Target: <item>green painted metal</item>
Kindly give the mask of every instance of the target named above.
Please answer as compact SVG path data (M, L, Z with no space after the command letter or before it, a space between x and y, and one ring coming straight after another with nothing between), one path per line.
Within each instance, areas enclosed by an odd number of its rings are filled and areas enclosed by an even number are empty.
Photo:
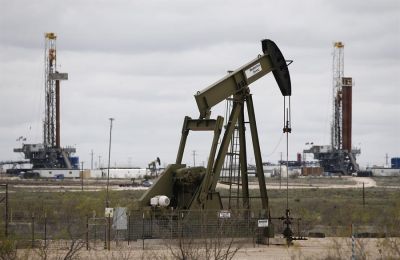
M187 166L183 164L171 164L167 166L167 167L164 171L155 181L151 188L146 191L141 197L139 200L140 202L140 207L146 207L150 206L150 200L151 198L159 195L163 195L167 196L171 199L174 195L173 191L174 181L174 172L179 169L185 168Z
M238 127L239 127L239 140L240 150L239 159L241 175L242 188L243 206L244 209L248 209L250 208L249 199L248 176L247 159L245 131L244 105L241 108Z
M243 104L242 102L234 102L227 126L225 131L224 134L217 157L215 160L213 175L209 178L213 180L211 181L213 182L208 183L207 188L211 191L215 191L215 190L225 158L231 138L232 135Z
M249 120L258 178L262 200L262 217L268 216L269 208L261 155L253 103L248 86L260 78L272 71L283 96L291 95L291 89L289 73L283 56L275 43L269 40L263 40L262 45L264 54L251 61L195 95L195 99L200 113L199 119L193 119L187 116L185 117L182 129L182 134L177 155L176 164L169 165L149 190L144 194L140 200L142 208L149 207L151 198L158 195L168 196L171 200L171 207L188 210L203 209L223 209L219 193L215 191L216 187L231 138L237 122L239 126L240 150L240 160L242 175L242 185L243 205L246 210L250 207L248 197L247 163L244 114L244 102L246 104ZM182 164L182 160L189 131L214 131L213 141L211 146L207 168L201 167L195 167L189 168ZM220 145L218 146L219 137L222 131L223 117L219 116L215 119L209 119L212 107L232 96L234 97L234 104Z
M265 75L272 71L272 67L269 56L268 54L264 54L229 74L220 80L203 90L196 93L195 98L200 114L200 118L209 118L211 113L211 108L227 98L233 95L242 91L249 85ZM253 75L248 77L246 75L246 71L258 65L256 64L261 64L261 70Z
M268 211L269 209L268 202L268 198L265 183L265 179L262 162L261 152L259 142L255 116L254 107L251 94L246 97L247 103L246 101L248 113L250 125L251 134L253 146L254 154L256 165L256 172L259 184L261 200L262 200L262 208Z

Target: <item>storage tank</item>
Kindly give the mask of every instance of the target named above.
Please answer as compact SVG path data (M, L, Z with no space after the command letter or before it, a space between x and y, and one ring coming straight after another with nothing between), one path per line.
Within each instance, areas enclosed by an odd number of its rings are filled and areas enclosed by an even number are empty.
M400 169L400 157L393 157L395 158L391 158L391 168L398 169Z
M158 202L159 206L163 207L167 207L170 203L170 199L166 196L162 195L161 197L160 195Z
M154 207L158 206L162 207L166 207L170 204L170 200L167 196L163 195L159 195L150 199L150 205Z
M151 206L156 207L158 205L159 197L160 196L155 196L154 198L153 196L150 200L150 204Z
M70 157L69 159L72 166L72 168L77 169L79 169L79 157Z

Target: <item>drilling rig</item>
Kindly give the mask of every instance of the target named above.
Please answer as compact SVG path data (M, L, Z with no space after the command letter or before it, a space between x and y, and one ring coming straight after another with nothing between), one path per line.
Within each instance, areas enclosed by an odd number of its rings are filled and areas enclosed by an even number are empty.
M304 153L313 153L315 159L319 160L320 164L324 169L325 172L338 173L345 175L349 175L358 171L359 167L356 161L356 156L360 153L360 149L352 149L352 93L353 81L351 77L344 77L344 44L341 42L335 42L333 46L332 83L332 111L331 134L331 145L318 146L318 145L313 146L309 149L304 150Z
M60 82L64 80L68 80L68 73L61 73L57 71L57 60L56 41L57 37L55 33L45 33L45 66L44 70L45 88L45 115L43 123L43 143L35 144L23 144L22 148L15 148L13 152L23 153L26 159L28 159L32 165L32 170L43 169L66 169L70 170L79 168L79 161L78 157L72 157L72 154L76 152L75 148L71 147L61 147L60 134L61 130L60 123Z

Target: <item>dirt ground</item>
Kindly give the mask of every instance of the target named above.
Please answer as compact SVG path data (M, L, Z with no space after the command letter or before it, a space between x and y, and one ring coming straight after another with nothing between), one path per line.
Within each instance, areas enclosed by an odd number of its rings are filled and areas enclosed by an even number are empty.
M289 181L288 189L309 189L313 188L326 189L341 189L358 188L362 188L364 183L364 188L377 187L376 181L371 178L367 177L357 177L345 176L341 178L350 182L354 182L354 184L342 184L338 183L336 184L334 180L329 184L316 183L310 184L307 179L302 179L302 181L294 183ZM281 189L277 183L271 184L266 183L267 190L276 189ZM256 189L259 187L258 184L249 184L249 189ZM225 188L228 186L223 184L218 183L217 187L221 188ZM282 183L283 187L286 188L286 183Z
M237 260L242 259L247 260L262 259L331 259L334 257L337 259L351 259L352 251L352 243L351 238L330 238L310 238L305 241L295 241L291 247L287 247L285 243L282 239L277 239L271 240L271 245L258 245L250 241L234 243L233 248L240 248L233 258ZM149 259L153 260L162 259L174 259L171 254L171 246L166 246L165 241L150 239L144 241L144 251L143 248L143 240L131 241L129 246L125 241L118 244L112 244L110 251L105 250L100 240L96 246L92 245L89 251L84 247L78 252L81 259L94 259ZM382 246L384 239L365 238L363 239L355 239L354 250L359 259L388 259L387 256L392 256L392 259L400 259L400 251L391 251L386 247ZM299 181L295 183L289 183L289 189L298 189L319 188L323 189L338 188L359 189L363 187L387 187L381 186L382 180L377 183L376 179L365 177L352 177L342 177L352 183L339 185L334 182L316 182L310 183L307 179ZM39 255L45 253L49 256L47 259L63 259L67 253L67 246L62 247L56 246L45 251L37 249L31 250L18 250L18 255L23 259L45 259ZM13 186L22 189L36 189L41 192L44 190L49 191L80 191L79 180L68 183L62 183L62 185L54 185L54 183L38 185L16 184ZM93 191L105 189L103 184L87 180L84 187L85 191ZM116 182L111 189L113 190L148 189L143 187L119 187ZM279 189L279 184L268 184L267 189ZM397 250L400 250L400 238L396 238L396 242ZM400 185L391 185L390 189L400 189ZM225 185L218 184L222 189ZM208 259L203 256L198 259ZM175 251L179 249L175 247L172 250ZM254 184L254 188L259 187Z
M57 192L74 191L78 192L82 190L81 184L81 180L77 179L71 179L60 181L51 179L47 180L40 180L20 179L15 177L13 178L2 178L0 181L12 181L13 188L42 192L42 191ZM313 188L328 189L336 189L341 188L345 189L352 188L362 188L364 183L364 188L376 187L377 183L374 179L367 177L359 177L343 176L341 179L355 184L343 184L334 180L337 178L322 178L322 179L330 182L324 183L320 183L316 182L312 183L306 178L297 179L296 182L289 181L288 189L309 189ZM85 179L83 185L83 191L102 191L105 187L105 183L103 180ZM129 180L113 180L110 187L110 190L118 191L127 190L147 190L149 187L136 186L138 187L120 187L119 184L124 184L129 183ZM278 183L269 183L267 178L267 189L279 189L281 188ZM249 189L257 189L259 188L258 184L249 183ZM218 183L217 188L227 188L229 185ZM286 187L284 182L282 187Z
M275 239L271 241L272 245L260 245L252 243L244 243L239 242L232 245L231 249L240 248L233 258L237 260L274 259L290 260L297 259L328 259L328 257L336 257L339 259L351 259L352 251L352 243L351 238L311 238L305 241L296 241L288 248L282 239ZM112 244L110 251L104 249L100 242L95 249L87 251L85 247L79 251L79 259L87 259L91 260L104 259L149 259L153 260L160 259L172 259L170 246L159 240L146 240L143 247L143 241L139 240L129 244L120 242L119 245ZM355 254L363 259L385 259L385 256L393 256L393 259L400 259L400 255L391 254L379 244L383 242L383 239L367 238L369 239L355 239L354 248ZM34 251L30 250L18 250L18 255L22 257L29 255L28 259L42 259L38 256L39 250ZM66 254L67 250L48 250L49 259L57 259ZM178 252L178 248L174 247L175 252ZM399 244L400 238L396 238ZM201 256L200 259L206 259Z

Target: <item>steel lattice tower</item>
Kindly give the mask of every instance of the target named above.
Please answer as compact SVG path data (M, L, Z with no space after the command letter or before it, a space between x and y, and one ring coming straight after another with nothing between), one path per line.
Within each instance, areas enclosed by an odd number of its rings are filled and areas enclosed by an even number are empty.
M44 129L43 133L44 135L44 139L43 143L45 147L56 147L56 89L56 82L50 75L56 73L56 35L53 33L46 33L45 36L45 112Z
M307 150L304 150L305 153L313 153L315 159L319 160L325 172L338 173L346 175L355 173L360 169L356 161L356 155L360 153L360 149L352 149L352 92L353 82L351 77L344 77L344 44L341 42L336 42L333 44L332 81L332 110L331 133L331 146L327 149L320 149L324 146L314 146Z
M44 62L45 66L44 70L45 88L45 114L43 124L43 144L23 144L23 147L14 149L15 152L20 152L24 153L26 159L29 159L33 169L77 169L79 166L79 161L78 157L75 157L73 163L71 155L76 152L76 148L70 147L62 148L60 142L60 81L68 80L68 73L59 73L57 70L56 55L56 39L57 37L55 33L45 33L45 45Z
M343 118L342 95L342 79L344 76L344 44L341 42L335 42L333 50L333 61L332 65L333 77L333 83L332 87L333 91L332 98L333 113L331 127L331 141L332 149L338 150L342 149L342 134L343 124L342 126Z

